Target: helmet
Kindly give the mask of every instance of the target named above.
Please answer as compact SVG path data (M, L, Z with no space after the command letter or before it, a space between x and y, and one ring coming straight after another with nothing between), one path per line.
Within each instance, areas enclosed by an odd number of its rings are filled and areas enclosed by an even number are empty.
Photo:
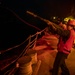
M75 20L69 20L67 23L67 25L70 25L75 26Z

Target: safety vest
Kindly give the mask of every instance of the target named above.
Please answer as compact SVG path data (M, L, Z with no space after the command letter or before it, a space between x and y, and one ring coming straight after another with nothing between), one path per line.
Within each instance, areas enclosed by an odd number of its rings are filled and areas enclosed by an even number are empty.
M59 44L58 45L58 51L61 52L68 54L71 52L71 48L72 48L75 37L75 31L73 30L70 31L70 36L68 40L64 43L64 41L62 39L61 37Z

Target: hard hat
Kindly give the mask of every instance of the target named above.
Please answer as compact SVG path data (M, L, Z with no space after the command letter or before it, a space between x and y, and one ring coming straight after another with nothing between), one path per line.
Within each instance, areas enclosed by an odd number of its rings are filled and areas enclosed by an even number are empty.
M69 20L67 23L67 25L70 25L75 26L75 20Z

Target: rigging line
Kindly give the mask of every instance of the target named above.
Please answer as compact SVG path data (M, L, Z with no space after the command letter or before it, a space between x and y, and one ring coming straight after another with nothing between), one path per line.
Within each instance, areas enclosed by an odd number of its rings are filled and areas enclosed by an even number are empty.
M8 8L5 9L7 9L13 13L19 20L28 25L40 31L41 29L37 27L30 24L21 18L12 10Z
M22 45L27 41L30 39L31 36L31 38L37 35L38 33L38 35L45 31L47 27L46 28L40 31L35 33L35 34L30 36L24 41L20 44L13 47L9 48L5 50L0 51L0 54L5 53L3 52L10 51L12 49L16 48Z

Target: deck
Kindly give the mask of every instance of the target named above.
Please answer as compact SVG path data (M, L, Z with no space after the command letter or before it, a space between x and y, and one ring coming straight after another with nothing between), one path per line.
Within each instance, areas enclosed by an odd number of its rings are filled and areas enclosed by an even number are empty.
M42 39L41 37L40 41L39 39L38 42L34 48L35 51L36 49L37 55L37 61L38 59L37 63L32 66L33 70L33 71L32 75L50 75L52 74L48 71L53 67L54 60L57 52L57 48L56 43L58 42L56 38L55 39L55 35L53 38L53 35L51 39L51 36L47 38L46 36L46 39L44 35ZM66 59L66 62L68 69L69 67L70 75L75 75L75 50L73 47L72 50L68 57L68 59ZM55 43L51 45L50 43L50 46L48 42L50 42L49 38L53 41L52 42L53 43ZM60 75L61 71L61 68L59 71L59 75ZM55 40L53 40L53 39L54 39Z
M43 50L39 50L38 46L37 48L38 48L37 52L38 56L38 60L41 60L41 64L37 73L37 75L51 75L49 71L52 67L53 65L54 60L57 52L57 50L43 49L45 50L41 49ZM70 75L75 75L75 63L74 65L75 61L75 49L72 48L72 51L68 57L68 60L67 58L66 63L69 69L70 73ZM60 75L61 69L59 72L59 75ZM42 48L44 47L42 46L41 46Z
M37 56L38 60L41 60L41 63L37 72L36 74L34 70L33 73L34 71L34 75L50 75L52 74L48 71L52 68L54 61L57 51L57 49L52 49L47 45L45 44L41 45L43 44L40 45L35 47L35 49L37 52ZM68 69L69 67L70 75L75 75L75 63L74 65L75 61L75 49L73 48L72 47L72 51L69 55L67 60L66 58L66 62ZM60 75L61 71L61 68L59 71L59 75ZM41 40L40 39L40 41L41 41ZM38 65L37 64L37 66L38 66Z

